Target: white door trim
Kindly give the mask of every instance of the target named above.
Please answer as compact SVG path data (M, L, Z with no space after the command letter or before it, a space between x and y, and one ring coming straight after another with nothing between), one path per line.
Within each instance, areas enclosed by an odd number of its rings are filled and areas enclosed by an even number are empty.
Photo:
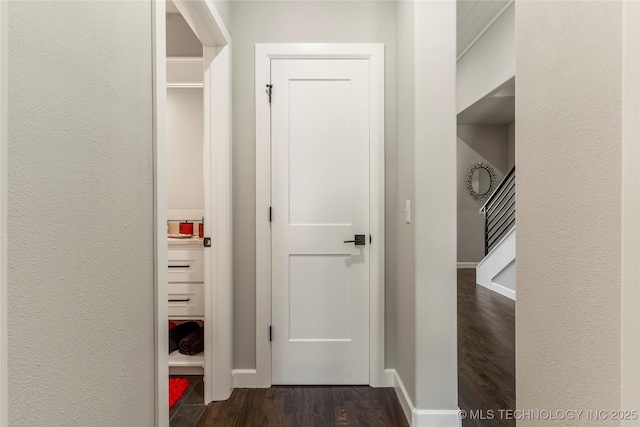
M640 114L640 31L640 4L636 2L623 2L623 103L622 114L623 126L622 149L622 267L621 348L621 382L622 386L621 407L628 408L637 408L640 404L640 312L637 308L640 304L640 268L637 261L640 256L640 172L637 167L640 156L640 126L637 119ZM621 423L625 426L633 423Z
M0 1L0 426L8 426L8 388L7 384L8 380L7 373L8 369L7 360L8 351L7 342L7 214L7 127L8 119L7 115L8 97L7 85L8 79L7 57L8 14L7 6L8 2Z
M372 240L370 253L370 385L376 387L385 386L384 355L384 165L384 44L279 44L255 44L256 142L256 370L235 371L235 387L271 387L271 349L268 332L271 321L271 234L269 216L271 189L270 109L265 85L270 82L270 63L272 59L366 59L370 60L371 108L370 133L371 137L370 156L370 225Z
M228 399L232 389L232 329L231 306L232 302L231 217L231 130L230 91L231 86L230 61L230 37L214 4L207 0L174 0L176 6L204 46L203 54L205 133L205 187L212 190L205 193L205 233L212 238L211 258L205 273L205 313L207 321L205 344L205 402ZM153 21L153 75L154 159L154 210L155 232L154 254L155 351L155 383L156 389L155 426L168 426L168 394L167 379L168 375L167 292L167 181L167 147L165 118L166 114L166 53L165 0L153 0L152 5Z
M162 351L168 348L167 322L162 320L168 318L168 306L162 302L168 299L168 283L167 270L161 267L168 264L168 251L163 243L166 239L166 230L163 226L167 220L167 168L166 164L167 150L166 119L166 87L166 54L166 5L164 1L152 1L152 30L153 60L152 66L153 80L153 140L154 162L154 223L155 227L154 244L154 297L155 317L154 321L155 365L155 403L154 414L156 427L165 427L169 425L167 406L162 404L168 401L168 387L164 387L165 380L168 376L168 351Z

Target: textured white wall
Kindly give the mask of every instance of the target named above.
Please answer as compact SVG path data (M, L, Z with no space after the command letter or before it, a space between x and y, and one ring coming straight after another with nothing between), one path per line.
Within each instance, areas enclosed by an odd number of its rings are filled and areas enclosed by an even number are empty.
M7 112L8 102L7 95L8 29L8 2L0 2L0 425L8 425L8 419L7 372L7 297L6 293L7 261L7 243L6 239L7 221L7 163L6 159L7 141Z
M457 63L457 112L461 112L515 76L515 20L514 15L515 1L492 25L465 54Z
M151 2L44 2L10 2L9 31L8 238L9 422L10 426L152 426L154 421L153 264L153 217L151 45Z
M522 409L549 408L619 409L621 384L620 374L621 234L622 2L516 2L517 50L516 110L517 166L517 269L516 333L517 406ZM522 420L518 426L555 424ZM576 425L564 420L556 425Z
M417 1L415 5L414 65L415 139L414 177L415 181L415 260L416 387L415 406L421 409L458 410L457 380L456 217L456 176L456 3L449 1Z
M395 3L383 1L299 1L243 1L231 3L231 11L233 43L233 135L234 289L234 369L255 368L255 152L254 53L255 43L296 43L315 42L338 43L354 42L367 43L385 43L385 118L387 193L387 224L393 217L392 195L394 189L389 187L389 178L395 171ZM390 238L387 229L387 246L392 245L395 240ZM393 269L388 261L386 274L388 278Z
M203 145L204 118L203 107L203 90L199 88L167 88L167 97L167 209L204 209ZM183 218L191 220L200 218Z
M485 201L475 201L468 192L466 179L469 168L477 162L484 162L490 164L494 169L499 183L508 171L508 128L504 125L459 125L457 137L457 243L457 262L480 262L484 257L484 216L478 213Z

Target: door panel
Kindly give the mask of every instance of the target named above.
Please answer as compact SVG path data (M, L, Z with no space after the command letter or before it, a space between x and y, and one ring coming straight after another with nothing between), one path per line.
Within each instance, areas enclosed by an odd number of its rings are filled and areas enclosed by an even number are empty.
M350 204L350 164L349 160L350 116L350 82L338 80L308 80L304 81L289 81L290 139L290 224L349 224L351 219Z
M369 235L369 62L365 60L272 60L272 201L273 211L272 234L272 380L274 384L369 384L369 247L343 242L354 239L355 234Z
M344 265L348 255L290 255L289 336L289 341L322 340L349 340L351 336L350 316L351 312L350 275ZM321 323L312 319L325 319Z

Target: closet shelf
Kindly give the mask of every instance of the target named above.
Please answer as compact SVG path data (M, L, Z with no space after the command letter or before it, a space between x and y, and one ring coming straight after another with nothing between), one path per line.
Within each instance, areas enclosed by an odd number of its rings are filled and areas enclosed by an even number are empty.
M202 352L192 356L179 353L179 349L169 354L169 367L200 367L204 368L204 352Z

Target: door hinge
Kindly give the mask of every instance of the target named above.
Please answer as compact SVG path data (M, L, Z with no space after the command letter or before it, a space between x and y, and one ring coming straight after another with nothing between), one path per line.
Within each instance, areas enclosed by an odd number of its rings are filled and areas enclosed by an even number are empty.
M369 237L370 245L372 242L372 237L370 234Z
M272 92L273 84L268 84L266 85L267 89L269 104L271 104L272 100Z
M269 207L269 222L272 222L272 207Z
M269 340L271 343L272 339L272 326L269 326Z

